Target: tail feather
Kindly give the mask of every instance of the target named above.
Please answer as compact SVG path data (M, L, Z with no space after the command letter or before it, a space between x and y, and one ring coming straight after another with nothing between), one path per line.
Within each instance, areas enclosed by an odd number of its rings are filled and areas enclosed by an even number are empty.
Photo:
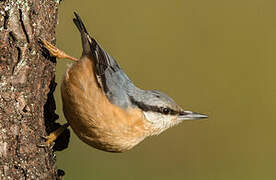
M82 21L79 15L75 12L74 11L75 18L73 20L74 23L78 29L80 31L81 35L83 50L83 55L91 55L92 51L91 51L92 49L91 48L95 47L95 42L96 44L95 40L90 37L87 31L85 26Z
M92 56L91 60L93 60L95 64L96 70L96 74L101 77L102 83L104 86L105 84L105 78L106 72L115 72L121 69L120 68L120 67L114 59L98 44L96 40L89 35L84 24L83 23L79 15L75 12L74 11L75 17L73 21L78 29L80 31L81 35L83 50L83 55L85 55Z
M74 14L76 18L73 19L73 20L75 24L81 33L83 30L83 32L87 33L87 32L86 28L81 19L79 15L75 12L74 13Z
M106 69L110 68L111 70L116 71L120 69L120 68L116 61L98 44L96 40L89 35L84 24L83 23L79 15L75 12L74 11L75 17L73 20L73 21L78 29L80 31L81 35L83 50L83 55L90 55L95 58L92 59L96 62L94 62L96 65L96 70L98 75L102 75L104 74Z

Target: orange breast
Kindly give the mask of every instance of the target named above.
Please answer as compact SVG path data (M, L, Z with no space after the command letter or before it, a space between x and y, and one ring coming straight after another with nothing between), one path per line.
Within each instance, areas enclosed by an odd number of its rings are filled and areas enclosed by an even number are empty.
M65 74L61 89L64 115L72 128L81 140L94 147L105 151L122 152L130 149L148 136L151 130L151 125L145 118L141 110L137 108L137 109L130 108L125 110L110 103L102 90L98 87L94 73L94 65L91 60L86 57L83 57L69 68Z

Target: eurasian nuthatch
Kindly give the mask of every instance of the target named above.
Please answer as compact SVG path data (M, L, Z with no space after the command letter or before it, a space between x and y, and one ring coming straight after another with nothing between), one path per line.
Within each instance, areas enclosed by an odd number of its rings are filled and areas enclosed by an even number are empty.
M69 123L73 130L82 141L98 149L111 152L122 152L132 148L147 137L159 134L165 130L185 120L192 120L208 117L205 115L184 110L165 94L159 91L153 90L144 90L135 86L123 71L113 57L110 56L99 44L96 40L89 35L80 17L75 13L76 18L73 19L74 22L81 34L82 45L83 49L82 55L79 60L68 55L44 40L44 44L49 51L58 58L67 58L76 61L66 72L61 87L61 91L63 106L63 111L68 123L62 127L67 127ZM52 142L51 137L47 142Z

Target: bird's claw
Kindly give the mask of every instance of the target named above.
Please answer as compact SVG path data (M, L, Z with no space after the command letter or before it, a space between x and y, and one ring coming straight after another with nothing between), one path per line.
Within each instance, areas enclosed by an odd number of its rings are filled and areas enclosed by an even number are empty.
M54 141L66 130L69 125L69 123L66 123L62 125L58 128L52 132L47 136L41 136L41 138L42 138L47 141L45 141L45 142L37 146L42 147L48 147L52 148L54 145Z
M56 140L55 136L51 135L52 133L48 136L39 136L42 138L45 140L46 140L46 141L42 143L37 145L38 147L42 148L46 148L47 147L51 149L51 147L52 149L55 143L54 141Z

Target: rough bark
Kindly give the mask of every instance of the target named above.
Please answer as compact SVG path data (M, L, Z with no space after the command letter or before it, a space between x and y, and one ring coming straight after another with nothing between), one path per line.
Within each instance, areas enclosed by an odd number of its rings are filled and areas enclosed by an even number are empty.
M57 22L57 12L58 0L0 0L0 179L58 179L58 171L55 164L55 157L52 148L42 148L37 146L45 141L40 136L47 135L46 126L50 132L50 127L57 118L55 112L55 103L53 97L53 92L55 88L55 58L50 58L44 55L39 41L39 37L55 44L55 29Z

